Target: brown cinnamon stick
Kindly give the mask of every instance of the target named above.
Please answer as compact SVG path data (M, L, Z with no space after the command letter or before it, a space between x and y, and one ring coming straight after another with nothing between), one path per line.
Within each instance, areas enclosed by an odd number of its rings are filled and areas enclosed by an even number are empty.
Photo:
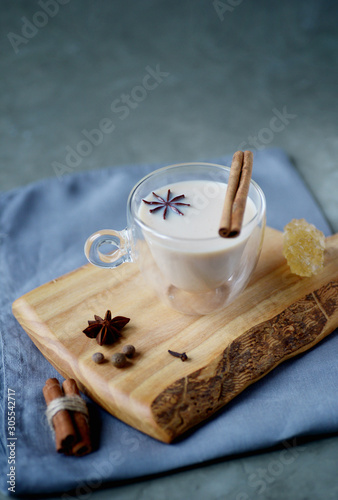
M90 436L90 432L87 418L84 414L80 412L74 411L72 414L73 420L76 427L77 433L77 438L76 442L72 445L72 454L78 456L82 456L91 452L92 448ZM69 396L80 395L75 379L66 379L62 385L65 395Z
M67 410L61 410L55 414L52 421L55 432L55 439L56 449L58 453L70 454L72 447L76 441L76 431L69 413ZM43 393L47 406L56 398L63 397L63 393L57 378L49 378L46 382L43 388Z
M246 203L251 179L253 163L253 155L251 151L237 151L233 156L223 210L220 223L219 233L220 237L229 238L238 236L241 230Z

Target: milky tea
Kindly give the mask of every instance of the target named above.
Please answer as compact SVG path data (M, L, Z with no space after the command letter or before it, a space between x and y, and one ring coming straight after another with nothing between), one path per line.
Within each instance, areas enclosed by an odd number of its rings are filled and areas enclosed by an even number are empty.
M163 218L164 208L160 208L154 212L149 212L159 205L149 205L144 202L140 204L137 215L140 220L149 230L144 231L145 238L155 262L167 283L180 289L190 292L202 292L220 287L234 277L245 248L246 243L253 227L249 231L244 227L257 215L257 209L252 199L248 196L243 221L244 228L237 238L223 238L218 235L218 231L226 192L227 184L221 182L200 180L186 180L161 187L154 192L166 201L168 192L170 188L170 200L184 193L185 197L177 201L191 206L175 205L183 215L177 214L168 207L165 219ZM150 192L144 199L148 201L160 201Z

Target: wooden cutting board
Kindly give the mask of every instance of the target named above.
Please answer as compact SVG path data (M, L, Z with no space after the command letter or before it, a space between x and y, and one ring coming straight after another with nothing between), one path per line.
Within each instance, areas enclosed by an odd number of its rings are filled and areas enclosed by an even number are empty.
M282 233L267 227L262 253L252 280L239 298L220 313L200 317L183 315L168 308L160 302L144 281L134 264L126 264L114 270L104 270L89 264L39 287L16 300L13 305L14 315L35 344L62 376L75 378L81 390L119 419L161 441L170 442L190 428L203 421L231 400L248 386L264 376L281 362L312 347L338 327L338 234L328 238L323 272L311 278L302 278L291 274L282 253ZM123 315L132 319L122 331L123 336L115 345L99 347L95 339L88 339L82 331L94 314L103 316L108 308L114 315ZM98 366L91 359L93 352L101 351L108 359L126 343L136 346L137 354L124 369L115 368L110 361ZM184 362L168 354L168 349L187 353L189 359Z

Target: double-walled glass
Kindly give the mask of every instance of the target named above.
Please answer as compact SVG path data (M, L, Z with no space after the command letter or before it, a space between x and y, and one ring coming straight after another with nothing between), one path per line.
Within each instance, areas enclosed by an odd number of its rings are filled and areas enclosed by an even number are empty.
M195 214L208 207L208 200L217 195L220 183L228 183L230 168L219 165L204 163L186 163L166 167L155 171L140 180L130 193L127 205L127 227L122 231L102 230L95 233L88 238L85 245L85 254L91 263L100 267L113 268L129 262L136 262L148 285L152 287L166 304L183 313L199 315L208 314L222 309L234 300L246 286L256 265L261 250L264 234L266 206L264 194L259 186L252 179L249 188L249 195L255 206L255 214L242 228L240 235L235 238L221 238L216 231L214 237L203 237L203 226L198 229L192 238L173 237L162 234L143 222L140 217L139 210L143 199L164 186L183 181L202 180L200 192L196 193L193 209ZM101 246L108 243L114 247L108 255L100 251ZM189 224L189 211L185 213L186 223Z

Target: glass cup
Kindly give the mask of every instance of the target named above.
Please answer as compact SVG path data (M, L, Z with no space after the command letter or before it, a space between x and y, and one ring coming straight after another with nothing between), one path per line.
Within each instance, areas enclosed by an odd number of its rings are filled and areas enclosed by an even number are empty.
M214 237L203 237L203 228L199 228L193 238L166 236L141 220L139 212L143 199L163 187L182 181L202 181L200 191L196 195L191 217L188 210L185 214L185 223L196 223L197 219L192 219L201 211L207 208L210 200L216 196L219 183L228 183L230 168L220 165L205 163L185 163L170 166L154 171L139 181L130 193L127 204L127 227L122 231L102 230L90 235L85 244L85 255L92 264L105 268L113 268L129 262L136 262L146 281L166 304L185 314L203 315L219 311L231 303L243 290L250 279L259 257L264 236L266 205L264 194L256 182L250 180L249 195L256 209L251 219L243 225L239 236L235 238L221 238L216 230ZM107 244L112 245L112 252L103 253L101 247Z

